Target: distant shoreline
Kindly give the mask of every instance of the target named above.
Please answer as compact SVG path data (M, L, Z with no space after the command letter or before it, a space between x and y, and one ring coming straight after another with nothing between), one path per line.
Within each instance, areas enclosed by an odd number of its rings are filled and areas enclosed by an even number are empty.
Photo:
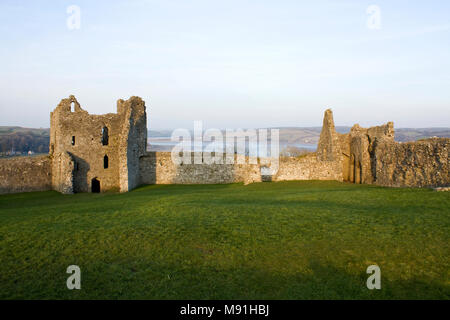
M15 126L0 126L0 156L2 157L26 155L30 151L41 154L47 154L49 149L50 133L49 128L26 128ZM320 127L272 127L279 130L280 152L285 146L300 148L315 151L320 135ZM412 142L433 137L450 138L450 128L435 127L437 128L395 128L395 141L400 142ZM148 130L148 151L170 151L175 143L170 140L171 130ZM350 127L340 126L336 126L336 132L343 133L350 131Z
M170 137L153 137L148 139L148 150L153 151L169 151L180 142L172 141ZM298 143L285 141L280 141L279 146L280 151L288 147L294 147L300 149L304 149L312 152L317 149L317 144ZM212 142L204 142L202 147L205 147ZM249 143L247 142L246 147L248 153L249 147ZM256 148L257 146L250 145L251 148Z

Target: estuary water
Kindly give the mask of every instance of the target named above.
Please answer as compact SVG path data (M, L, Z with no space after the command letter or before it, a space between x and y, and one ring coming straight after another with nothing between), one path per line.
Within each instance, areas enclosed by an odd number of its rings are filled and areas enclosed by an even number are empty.
M148 151L171 151L173 147L181 142L170 141L170 137L155 137L151 138L148 138ZM313 152L317 149L317 145L313 144L305 144L295 143L279 142L279 150L280 152L289 147L293 147ZM249 141L246 141L245 152L248 155L251 150L252 154L258 150L258 143L249 143ZM215 142L203 142L202 144L191 142L191 148L199 147L197 148L203 147L204 151L207 147L210 149L214 146ZM271 146L269 141L267 144L267 149L270 151ZM223 150L226 150L227 145L224 141L223 146ZM235 152L241 153L237 149L235 144ZM229 146L232 148L232 144Z

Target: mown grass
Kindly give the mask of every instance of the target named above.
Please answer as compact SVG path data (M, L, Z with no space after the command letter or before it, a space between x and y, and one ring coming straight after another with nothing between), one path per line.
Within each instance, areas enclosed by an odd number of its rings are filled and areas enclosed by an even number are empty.
M446 299L450 298L449 263L450 199L448 192L437 192L425 189L396 189L331 182L306 181L296 182L259 183L250 185L195 185L145 186L126 194L88 194L62 195L55 192L32 193L0 196L0 299L344 299ZM382 290L368 290L366 286L366 267L375 263L381 267ZM81 290L68 290L66 286L66 268L73 264L80 266L82 274Z

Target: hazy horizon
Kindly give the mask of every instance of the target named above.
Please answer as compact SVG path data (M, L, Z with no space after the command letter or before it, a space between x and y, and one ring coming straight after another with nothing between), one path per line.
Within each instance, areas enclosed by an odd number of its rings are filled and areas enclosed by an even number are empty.
M364 128L393 121L396 128L449 128L450 116L450 1L314 1L218 1L196 0L188 2L180 0L166 1L139 0L131 1L19 1L5 0L0 3L0 33L2 40L0 67L0 125L39 128L49 128L49 114L62 99L74 94L84 109L93 115L116 112L116 101L136 94L146 100L149 130L169 130L173 128L192 128L194 120L202 120L206 128L321 127L324 110L332 107L336 126L351 126L357 122ZM80 28L70 29L67 23L73 12L67 10L73 4L80 9ZM373 14L372 4L379 10L379 25L370 25Z
M284 126L262 127L250 127L228 128L220 128L204 127L203 130L204 131L208 129L220 129L218 130L235 129L233 130L241 129L245 130L250 129L316 129L320 131L322 128L322 123L321 125L301 126ZM436 130L441 129L446 130L450 130L450 126L448 127L396 127L394 122L394 130L406 130L410 129L417 130L424 130L429 129ZM0 125L0 128L13 128L15 127L25 129L29 129L50 130L50 127L32 127L16 125ZM173 131L181 128L147 128L147 131L160 132L169 131ZM347 129L350 130L352 126L346 126L335 124L335 127L338 132L343 129ZM187 127L180 129L186 129L190 131L194 131L193 126L190 126L193 128ZM377 125L383 125L384 123Z

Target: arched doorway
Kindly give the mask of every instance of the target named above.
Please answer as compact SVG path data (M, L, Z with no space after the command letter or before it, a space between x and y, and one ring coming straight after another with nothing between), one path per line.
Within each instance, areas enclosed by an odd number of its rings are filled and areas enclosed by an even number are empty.
M97 178L93 178L95 179L92 179L91 184L91 189L92 193L100 193L100 182Z
M361 163L360 161L356 161L355 176L355 183L357 184L361 184L362 182L362 170Z
M342 161L343 167L342 166L343 176L343 180L346 181L351 181L351 175L350 171L351 169L350 160L351 162L349 155L343 153L343 163Z
M349 181L353 183L355 183L355 157L352 153L350 157L349 174Z

